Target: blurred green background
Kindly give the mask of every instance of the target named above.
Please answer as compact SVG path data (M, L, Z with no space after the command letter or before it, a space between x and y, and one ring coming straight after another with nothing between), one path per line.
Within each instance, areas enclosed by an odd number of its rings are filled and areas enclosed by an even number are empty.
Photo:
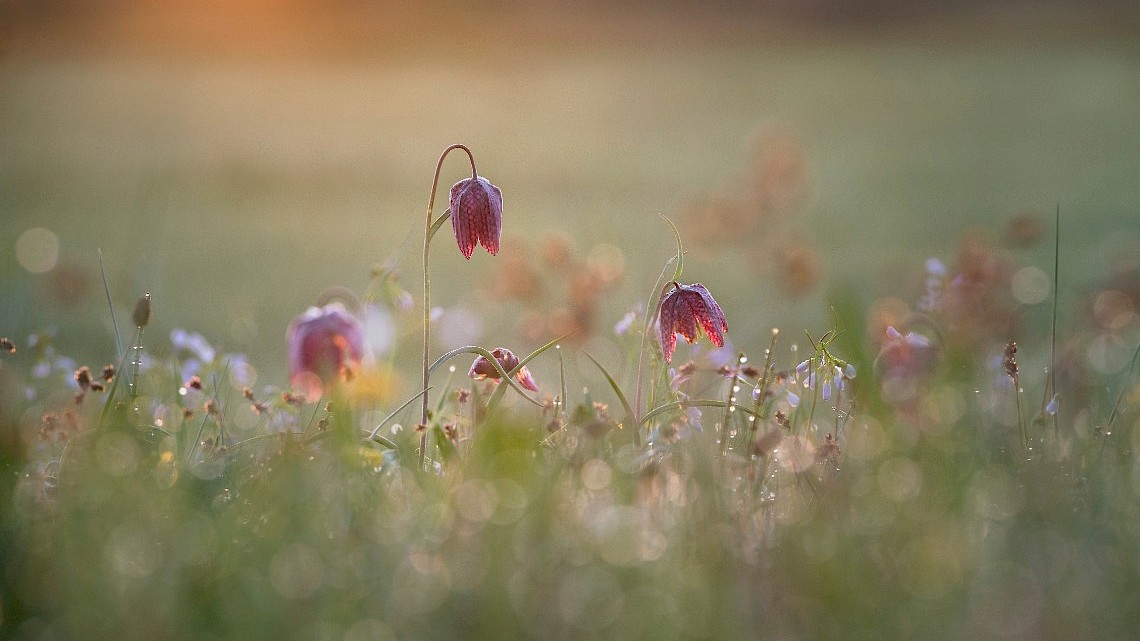
M420 299L419 238L437 154L452 141L473 148L480 171L504 190L504 247L497 260L481 252L466 263L446 233L433 246L434 301L466 327L438 333L437 349L465 339L520 349L545 341L559 324L534 318L573 299L575 285L547 267L541 290L525 303L508 296L510 269L537 263L564 231L578 257L608 274L613 282L592 304L589 329L602 336L646 295L673 244L660 212L679 222L689 247L685 279L706 283L728 313L733 341L758 349L770 327L826 329L828 295L842 289L862 299L918 293L926 256L951 258L962 231L984 224L1000 243L1006 223L1020 215L1044 227L1025 259L1051 271L1051 213L1059 204L1064 219L1062 296L1105 272L1112 261L1140 255L1140 47L1138 11L1131 3L1011 3L998 10L985 3L804 3L789 9L677 2L661 7L490 2L461 9L435 2L412 8L361 2L243 0L227 2L5 2L0 87L0 333L18 338L54 326L60 351L94 363L112 360L115 351L95 253L101 246L121 326L143 291L154 293L154 337L179 326L202 332L225 350L245 352L272 379L283 383L285 326L329 285L364 291L373 265L394 260L404 286ZM458 155L445 164L440 193L468 170ZM413 364L418 349L414 338L398 348L396 359Z

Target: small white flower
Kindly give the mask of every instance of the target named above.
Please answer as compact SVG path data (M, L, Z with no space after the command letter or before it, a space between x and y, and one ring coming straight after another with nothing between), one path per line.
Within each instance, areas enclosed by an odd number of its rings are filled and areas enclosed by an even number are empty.
M1044 412L1048 415L1052 416L1057 414L1059 408L1058 395L1054 394L1050 401L1047 404L1044 409Z
M628 333L634 322L636 317L636 313L631 311L625 314L613 327L614 334L618 336L623 336Z

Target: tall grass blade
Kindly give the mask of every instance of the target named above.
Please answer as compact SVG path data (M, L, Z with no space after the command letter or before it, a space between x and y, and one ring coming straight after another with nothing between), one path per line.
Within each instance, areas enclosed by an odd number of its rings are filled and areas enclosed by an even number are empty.
M121 361L124 355L123 347L119 331L109 288L109 283L105 271L103 252L100 246L97 251L99 262L101 279L112 322L113 330L116 343L117 354ZM119 363L121 368L122 362Z
M640 446L641 442L640 433L640 427L636 422L636 418L632 408L627 398L614 378L606 368L588 352L581 352L600 370L622 405L626 415L626 420L632 423L634 434L635 444Z

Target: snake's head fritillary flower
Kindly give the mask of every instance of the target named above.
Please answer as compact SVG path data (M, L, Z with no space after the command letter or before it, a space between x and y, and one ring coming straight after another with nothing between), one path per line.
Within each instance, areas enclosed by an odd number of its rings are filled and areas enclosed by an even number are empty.
M311 307L292 321L287 331L291 382L313 388L316 381L326 384L340 376L362 360L365 331L362 323L339 303L332 303L322 307Z
M703 330L713 344L718 347L724 347L724 334L728 329L726 320L722 310L705 287L700 284L682 285L673 281L663 293L659 304L658 319L659 339L665 362L669 363L675 350L677 333L685 338L690 344L695 342Z
M497 381L502 380L499 372L485 356L478 356L474 362L468 374L471 379L478 380L491 379ZM510 373L521 361L509 349L499 347L490 352L505 372ZM523 365L515 375L515 378L522 387L534 392L540 391L527 367Z
M465 258L470 259L477 244L481 246L494 256L498 252L502 225L502 197L500 189L482 177L473 177L457 182L450 190L450 219L459 247Z

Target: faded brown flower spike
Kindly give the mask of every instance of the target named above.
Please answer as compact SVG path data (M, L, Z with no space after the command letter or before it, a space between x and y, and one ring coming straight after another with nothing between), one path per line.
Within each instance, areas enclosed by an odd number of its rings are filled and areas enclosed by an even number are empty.
M502 225L502 195L500 189L481 176L460 180L451 188L450 195L451 222L459 247L465 258L470 259L477 244L481 246L494 256L498 252Z
M705 287L698 283L686 286L673 281L666 287L659 304L658 319L659 339L665 361L669 364L675 350L677 333L681 335L690 343L694 343L703 331L715 346L721 347L725 344L723 335L728 329L726 320L722 310Z
M144 296L140 298L137 302L133 312L132 317L135 327L142 328L148 324L151 316L151 295L148 291Z

